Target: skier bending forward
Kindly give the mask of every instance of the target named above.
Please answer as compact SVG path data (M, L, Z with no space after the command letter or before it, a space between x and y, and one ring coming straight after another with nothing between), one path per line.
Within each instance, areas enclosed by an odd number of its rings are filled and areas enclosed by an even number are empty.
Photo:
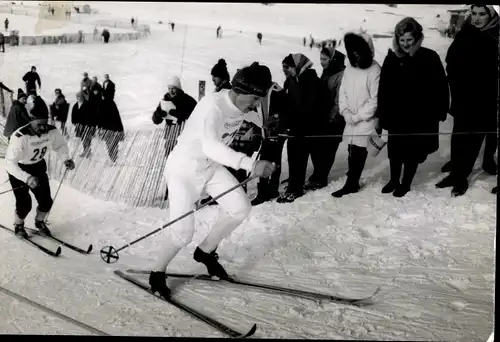
M29 95L26 106L30 117L30 123L17 129L12 135L6 153L6 168L16 201L14 229L16 235L27 239L28 235L24 228L24 220L31 210L32 202L29 192L30 188L38 203L37 213L35 219L35 227L42 233L50 236L51 234L44 221L53 204L47 172L45 157L48 148L52 148L64 162L65 166L71 170L75 167L74 162L69 158L68 145L56 127L48 124L48 108L40 96Z
M274 165L268 161L255 161L249 157L228 147L244 119L255 121L250 117L259 115L254 110L271 87L272 81L270 69L255 62L251 65L240 69L233 77L231 90L225 90L205 96L198 104L187 121L174 149L169 155L166 164L165 175L169 192L169 200L170 216L172 220L193 209L203 189L213 198L239 183L224 166L228 166L236 170L243 169L259 177L267 178L275 171ZM244 221L251 211L251 205L243 189L240 187L217 200L222 211L207 237L195 250L193 259L206 265L209 274L223 279L229 276L217 260L216 249L220 242L229 235ZM168 243L165 247L163 256L158 261L150 274L149 281L152 293L159 292L160 296L167 297L171 294L166 284L166 268L179 251L191 242L195 231L195 218L191 215L172 225L169 231Z

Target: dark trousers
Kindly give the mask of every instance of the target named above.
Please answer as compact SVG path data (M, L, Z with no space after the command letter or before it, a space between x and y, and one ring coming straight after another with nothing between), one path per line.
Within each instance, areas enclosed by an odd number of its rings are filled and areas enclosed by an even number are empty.
M96 127L84 126L83 135L81 138L84 151L83 152L84 155L90 155L91 151L91 145L92 141L95 136L96 132Z
M310 151L311 159L314 169L313 173L310 177L308 181L323 184L328 184L328 176L335 160L336 155L340 142L329 138L312 138L310 142Z
M288 139L287 150L289 170L289 175L287 193L302 193L304 186L307 169L307 166L310 153L310 143L307 138L294 138Z
M34 87L28 87L27 85L26 90L26 92L27 96L32 95L37 96L36 86Z
M3 53L4 51L5 53L5 46L3 41L1 44L0 42L0 47Z
M492 159L497 147L497 134L476 133L470 129L470 122L460 118L455 118L453 129L453 133L451 140L451 155L452 169L450 175L452 178L458 181L466 181L473 169L476 160L479 154L484 139L486 138L486 143L484 157Z
M9 174L9 179L16 201L16 213L19 218L24 219L28 215L32 208L32 200L29 191L33 193L38 203L38 207L37 210L44 213L49 212L53 204L48 177L46 172L47 170L47 166L45 160L44 160L32 165L27 165L19 164L20 168L29 174L38 178L38 186L32 190L23 182Z
M270 178L260 178L258 185L258 196L268 199L277 197L279 194L279 183L281 172L281 165L282 153L284 145L286 139L278 138L280 139L267 139L263 141L261 151L261 160L266 160L275 163L276 170Z
M347 184L352 185L358 186L365 164L367 157L368 151L367 153L367 148L349 144L348 147L348 166L349 168L347 176Z
M410 187L417 170L418 166L418 161L410 161L406 160L404 161L394 158L393 158L389 160L390 162L390 181L395 184L402 184L403 186ZM403 170L403 178L401 181L401 174Z

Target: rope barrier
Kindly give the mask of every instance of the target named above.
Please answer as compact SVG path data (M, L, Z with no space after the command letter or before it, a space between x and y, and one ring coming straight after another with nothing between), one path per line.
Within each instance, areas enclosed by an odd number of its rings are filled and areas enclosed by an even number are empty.
M380 137L399 136L428 136L437 135L441 136L458 135L486 134L498 134L498 131L483 131L477 132L472 131L468 132L451 132L413 133L398 133L376 134ZM328 138L351 137L370 137L376 133L371 134L338 134L316 135L296 135L280 134L273 136L266 137L266 139L280 139L287 138L285 139L302 138Z

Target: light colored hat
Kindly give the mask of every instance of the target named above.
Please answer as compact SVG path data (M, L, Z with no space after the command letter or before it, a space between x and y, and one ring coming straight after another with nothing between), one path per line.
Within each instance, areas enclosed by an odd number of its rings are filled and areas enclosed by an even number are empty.
M167 84L168 87L174 87L180 90L182 90L182 87L180 79L178 76L174 76L170 78Z

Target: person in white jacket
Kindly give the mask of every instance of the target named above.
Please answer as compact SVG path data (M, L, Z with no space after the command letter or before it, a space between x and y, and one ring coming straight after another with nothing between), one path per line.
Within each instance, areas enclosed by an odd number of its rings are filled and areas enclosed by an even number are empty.
M275 171L275 166L270 162L262 160L256 161L242 153L232 150L229 146L244 119L252 122L257 113L253 111L267 94L272 84L270 69L255 62L251 65L240 69L233 77L231 90L225 90L207 95L200 101L187 121L175 147L169 155L167 160L164 174L169 190L169 215L172 220L192 210L202 191L207 192L210 196L215 197L230 188L235 186L239 183L224 166L228 166L236 170L243 169L257 176L267 178ZM209 275L227 279L228 275L218 260L218 256L215 252L220 242L229 235L244 221L251 211L251 205L243 189L240 187L217 200L222 211L207 237L195 250L193 259L206 265ZM191 242L195 231L195 217L191 215L171 225L163 254L150 273L149 282L153 293L157 292L165 298L171 295L166 283L166 268L179 251Z
M344 72L339 92L339 109L346 122L344 133L344 140L348 142L348 178L343 188L332 193L332 196L339 198L345 195L358 192L360 188L359 182L367 157L367 148L369 137L375 130L377 123L374 116L377 106L377 98L381 68L379 64L374 60L374 46L370 36L363 33L359 34L350 32L343 37L349 63Z
M44 221L53 204L47 172L47 166L45 158L49 148L55 151L68 169L74 169L75 165L70 158L66 141L56 127L48 124L48 108L40 96L30 95L26 106L30 117L30 122L13 133L10 139L6 154L6 168L16 201L14 228L15 234L24 238L29 237L24 228L24 221L32 208L32 201L29 191L33 193L38 203L37 212L35 218L35 227L43 234L51 236L51 233Z

